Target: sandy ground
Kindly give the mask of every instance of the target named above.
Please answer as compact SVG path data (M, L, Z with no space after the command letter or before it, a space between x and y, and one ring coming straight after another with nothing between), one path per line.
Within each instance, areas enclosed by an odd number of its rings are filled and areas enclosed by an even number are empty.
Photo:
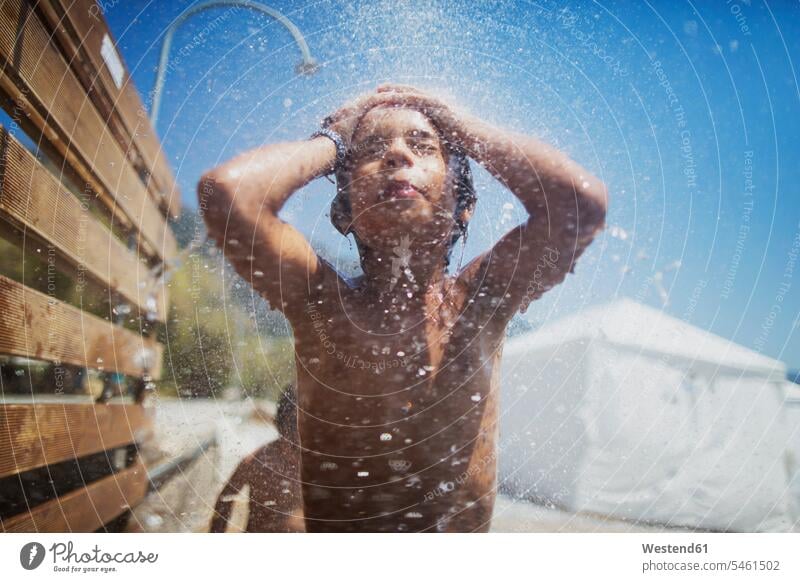
M187 448L199 445L207 435L216 432L218 445L204 453L191 467L177 475L157 492L152 494L134 510L129 526L129 531L166 532L207 532L216 497L237 464L244 456L275 438L277 434L273 426L261 419L252 402L198 401L164 400L156 402L156 440L160 451L145 451L146 455L155 456L159 453L174 455ZM498 497L492 524L492 532L647 532L674 531L572 513L509 498L502 495ZM233 531L244 520L245 504L237 504L231 519Z

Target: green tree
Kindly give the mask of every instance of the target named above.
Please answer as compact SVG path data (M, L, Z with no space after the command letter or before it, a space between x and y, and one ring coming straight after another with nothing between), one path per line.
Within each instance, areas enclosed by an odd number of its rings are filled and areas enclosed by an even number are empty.
M163 382L174 386L181 395L210 397L217 395L227 385L232 367L225 308L223 301L223 279L208 265L208 257L198 252L177 269L168 285L170 302L163 340L165 345Z
M276 398L285 385L294 380L294 350L289 326L281 313L270 309L266 301L253 291L251 286L236 274L211 241L193 251L175 271L168 284L170 304L167 321L161 338L165 345L164 370L161 386L164 393L175 391L180 395L203 397L219 396L226 387L239 387L243 393L252 397ZM174 228L180 247L187 248L192 239L201 240L205 232L201 217L193 210L187 208Z

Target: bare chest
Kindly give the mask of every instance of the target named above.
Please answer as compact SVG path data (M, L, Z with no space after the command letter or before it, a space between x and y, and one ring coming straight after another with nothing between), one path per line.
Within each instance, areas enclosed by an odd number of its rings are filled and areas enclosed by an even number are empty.
M298 424L302 445L306 511L322 518L335 506L349 507L345 513L379 514L389 509L423 503L425 508L408 512L411 520L438 515L454 507L453 498L471 508L493 488L499 359L502 342L489 335L463 311L446 308L434 313L429 311L357 309L326 310L324 304L308 306L306 327L295 330L298 376ZM438 494L442 482L447 490L463 475L470 475L457 489L447 491L448 500Z
M308 326L295 334L302 433L321 450L334 454L366 455L394 450L400 445L409 445L425 441L429 452L449 449L451 444L474 438L486 416L486 404L495 385L501 343L489 336L464 313L453 309L443 309L434 313L429 311L360 309L358 305L344 305L344 309L330 310L311 304L307 308Z
M303 328L295 331L296 350L299 368L317 381L325 384L333 391L369 398L389 399L402 393L424 399L423 393L431 397L451 387L488 379L491 373L491 360L502 344L482 328L468 312L449 302L434 306L423 305L407 306L364 304L352 300L331 308L323 302L308 304Z

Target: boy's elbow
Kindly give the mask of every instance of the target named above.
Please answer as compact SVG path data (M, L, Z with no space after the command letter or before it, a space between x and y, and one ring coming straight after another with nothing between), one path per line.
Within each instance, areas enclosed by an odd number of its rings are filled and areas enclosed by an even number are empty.
M225 178L224 171L218 167L203 174L198 183L197 190L199 208L204 209L212 204L217 205L224 201L220 199L230 198L230 188Z
M224 231L224 224L227 220L231 209L233 198L233 190L220 169L216 168L203 174L197 185L198 209L205 222L209 234L213 239L218 226L222 226Z

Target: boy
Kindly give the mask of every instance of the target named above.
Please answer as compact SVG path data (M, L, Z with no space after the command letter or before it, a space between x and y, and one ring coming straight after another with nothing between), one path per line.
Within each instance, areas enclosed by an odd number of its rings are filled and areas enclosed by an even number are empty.
M208 229L239 273L291 322L295 340L298 394L297 405L303 512L307 531L488 531L495 495L499 362L507 325L514 314L562 280L604 224L607 198L603 184L566 156L531 137L503 130L453 109L434 96L409 86L385 85L344 107L325 121L325 129L306 141L270 145L240 156L203 176L198 190ZM364 275L348 280L317 256L301 234L277 215L293 192L333 170L338 191L330 217L342 234L354 234ZM466 155L478 162L520 199L529 217L453 276L445 273L454 243L465 233L475 201Z

